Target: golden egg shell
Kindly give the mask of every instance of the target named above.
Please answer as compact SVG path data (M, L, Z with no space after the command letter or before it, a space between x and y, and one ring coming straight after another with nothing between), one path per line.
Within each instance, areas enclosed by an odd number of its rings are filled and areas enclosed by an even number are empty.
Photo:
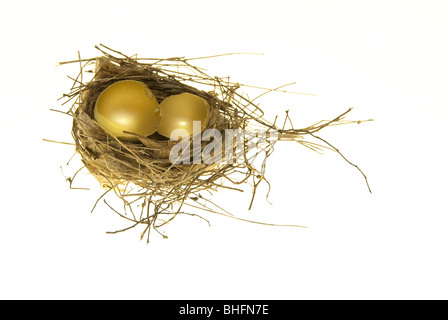
M156 131L165 137L169 137L174 129L183 129L187 131L191 137L193 133L193 121L201 121L201 131L207 127L209 123L210 111L210 107L206 100L196 95L186 92L179 94L170 96L166 98L160 103L161 117L160 127Z
M144 136L148 136L156 132L161 120L159 105L152 92L143 82L131 80L123 80L114 83L106 88L100 95L97 100L94 109L94 119L110 133L118 138L126 140L136 141L139 139L134 135L123 132L125 131L135 133Z

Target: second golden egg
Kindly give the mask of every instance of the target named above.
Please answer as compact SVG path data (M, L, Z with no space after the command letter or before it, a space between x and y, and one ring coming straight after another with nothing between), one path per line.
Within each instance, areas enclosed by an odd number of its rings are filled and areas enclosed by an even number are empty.
M209 123L210 111L210 107L206 100L196 95L187 92L170 96L164 99L160 104L161 120L159 128L157 129L158 133L169 138L173 130L178 129L183 129L187 131L191 137L193 133L193 121L200 121L201 125L201 131L207 127Z

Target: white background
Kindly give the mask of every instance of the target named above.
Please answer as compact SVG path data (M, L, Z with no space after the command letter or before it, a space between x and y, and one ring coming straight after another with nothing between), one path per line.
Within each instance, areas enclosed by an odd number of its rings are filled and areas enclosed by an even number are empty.
M402 299L448 299L447 164L448 10L448 1L346 1L229 1L93 1L59 2L43 1L7 2L0 10L1 116L0 299ZM149 245L139 239L140 228L116 235L106 233L129 225L101 204L90 214L93 205L102 192L88 174L80 174L79 186L90 190L70 190L62 172L68 176L79 168L81 162L76 157L66 166L73 153L73 146L44 142L42 138L70 142L71 119L48 109L64 109L57 100L72 84L66 75L76 76L76 66L56 67L58 62L77 58L78 49L84 58L99 55L93 46L100 43L142 57L202 56L233 52L257 52L265 55L240 55L195 61L212 75L230 76L233 81L272 88L290 82L297 83L288 89L317 95L269 94L259 101L269 117L289 111L296 127L336 116L352 106L351 119L375 119L368 123L326 129L320 135L335 145L368 176L373 193L369 194L361 174L335 154L320 155L296 144L280 143L268 163L267 176L271 184L270 204L265 201L265 189L260 189L254 209L247 213L250 194L217 194L216 199L234 214L259 221L304 225L306 229L262 226L211 215L206 216L212 226L197 218L178 217L163 230L170 237L166 240L154 233Z

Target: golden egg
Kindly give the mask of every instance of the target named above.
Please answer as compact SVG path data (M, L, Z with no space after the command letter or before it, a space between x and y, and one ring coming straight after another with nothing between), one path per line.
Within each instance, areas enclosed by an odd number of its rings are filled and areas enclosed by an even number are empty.
M210 107L206 100L196 95L189 93L180 93L182 94L173 95L166 98L160 103L161 117L160 127L157 130L160 134L166 137L170 137L172 131L176 129L185 129L191 136L193 133L193 121L201 121L201 131L205 129L209 123L210 111Z
M124 140L139 140L135 135L124 133L124 131L135 133L144 136L152 135L158 128L160 121L160 112L159 105L152 92L143 82L131 80L122 80L114 83L108 87L101 93L96 102L94 109L94 117L97 122L113 135Z

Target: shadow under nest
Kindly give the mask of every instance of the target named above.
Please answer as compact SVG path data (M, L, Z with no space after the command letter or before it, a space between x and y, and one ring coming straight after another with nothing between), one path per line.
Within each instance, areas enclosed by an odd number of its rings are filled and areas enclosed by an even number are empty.
M344 120L351 108L331 120L324 120L301 129L285 128L287 122L291 122L287 111L282 125L265 121L263 111L255 102L258 97L250 99L239 92L240 85L225 78L210 76L202 69L190 63L196 58L187 59L183 57L158 59L129 56L100 44L97 48L101 56L82 60L78 53L79 60L61 62L60 64L78 63L80 67L79 74L73 80L72 88L61 97L64 105L71 101L72 105L66 113L73 118L72 134L77 152L84 166L106 191L96 202L94 208L101 199L112 210L130 223L129 227L108 233L117 233L142 225L141 238L147 237L149 243L150 230L154 230L165 237L158 229L165 225L181 214L195 216L208 221L196 212L210 212L249 222L270 225L272 224L238 218L228 212L219 205L203 196L204 191L211 194L224 188L239 192L243 184L251 184L252 192L249 210L252 206L257 188L261 182L270 183L265 179L266 160L273 151L275 143L282 141L294 141L319 153L325 149L335 151L362 174L370 191L367 179L363 172L340 153L338 149L316 134L328 126L364 122L359 120ZM100 93L111 84L121 80L137 80L145 83L159 102L171 95L187 92L197 95L207 101L211 111L208 129L217 129L224 137L227 129L244 131L242 146L232 141L233 152L240 154L229 161L222 152L218 155L223 162L175 164L170 160L170 152L177 141L172 141L156 134L146 137L137 135L138 142L122 141L109 133L94 120L93 109ZM122 212L118 211L102 198L112 191L123 204ZM194 159L194 152L201 152L209 142L201 140L200 150L194 148L191 140L190 159ZM282 87L264 90L262 95L273 91L283 91ZM84 81L87 75L92 79ZM76 174L68 181L74 181ZM311 142L309 137L318 142Z

